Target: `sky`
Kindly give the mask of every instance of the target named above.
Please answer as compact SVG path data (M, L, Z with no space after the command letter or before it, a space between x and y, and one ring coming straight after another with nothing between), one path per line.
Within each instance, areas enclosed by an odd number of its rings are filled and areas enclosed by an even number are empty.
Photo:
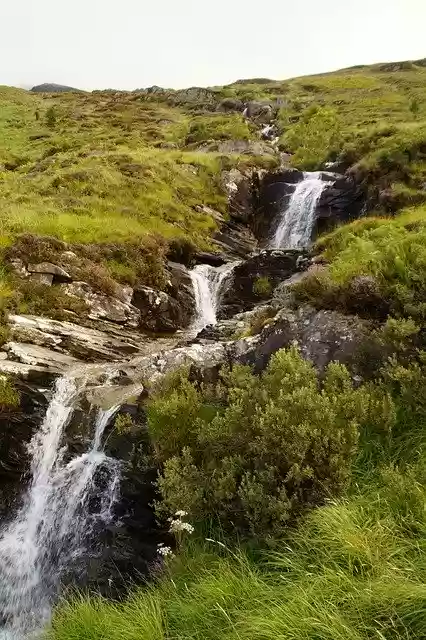
M357 64L424 58L426 54L426 0L99 0L0 0L0 84L30 87L45 82L53 82L90 90L100 88L133 89L156 85L175 88L228 84L240 78L263 77L279 79L329 71Z

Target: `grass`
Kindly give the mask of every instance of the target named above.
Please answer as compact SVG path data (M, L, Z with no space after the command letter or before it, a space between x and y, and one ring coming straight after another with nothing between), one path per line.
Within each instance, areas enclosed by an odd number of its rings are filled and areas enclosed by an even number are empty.
M315 510L305 522L274 550L255 555L220 547L214 542L188 546L169 566L170 574L162 577L148 589L136 591L125 603L111 603L103 599L80 596L66 603L56 611L49 637L55 640L105 639L144 640L224 639L229 640L368 640L375 638L390 640L426 638L426 555L425 551L426 515L424 508L426 493L424 464L403 471L391 468L384 469L376 481L356 490L352 496Z

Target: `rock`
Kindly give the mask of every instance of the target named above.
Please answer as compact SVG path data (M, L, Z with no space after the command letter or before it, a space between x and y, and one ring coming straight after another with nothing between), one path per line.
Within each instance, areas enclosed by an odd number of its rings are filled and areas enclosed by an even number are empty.
M274 226L279 216L287 206L298 182L302 181L304 176L303 172L295 169L287 169L276 172L269 172L259 176L256 185L256 192L253 196L253 213L250 222L250 226L258 240L264 243L268 241L273 234Z
M342 303L349 313L355 313L363 317L370 317L385 320L390 311L390 305L383 295L378 281L372 276L360 275L353 278L342 292L343 297Z
M273 119L276 111L272 105L267 102L252 101L247 103L245 113L246 117L255 120L259 124L266 124L270 123Z
M238 112L244 112L244 103L240 100L232 98L225 98L218 104L217 111L225 112L229 112L233 111Z
M317 232L320 233L328 230L337 224L359 218L363 213L366 200L366 193L362 185L358 184L353 178L341 176L330 185L326 187L322 193L318 204L317 215Z
M27 267L27 271L31 274L36 274L47 275L52 276L53 283L67 283L72 282L72 278L65 270L58 266L48 262L44 262L39 264L29 264Z
M85 327L69 322L53 320L46 318L35 316L10 315L8 320L13 341L30 343L67 354L84 361L115 361L138 352L141 347L141 336L127 331L122 327L118 330L114 325L108 326L108 332ZM7 363L0 362L0 368Z
M88 318L92 320L104 320L132 327L138 327L140 316L138 309L131 305L121 301L114 297L97 293L86 282L74 282L73 284L63 285L63 291L68 295L82 299L88 307L89 311Z
M132 304L140 311L140 327L145 330L151 331L155 333L166 332L174 332L187 323L184 320L185 316L181 307L177 300L173 298L163 291L157 291L151 288L141 286L135 287L133 295Z
M79 361L74 357L63 353L55 352L45 347L28 343L9 342L2 347L8 355L8 360L16 361L34 367L41 367L53 372L60 373Z
M254 235L247 226L237 221L231 220L221 226L220 230L213 234L213 242L220 248L222 261L233 261L246 258L257 249L258 244Z
M216 141L207 142L202 144L195 149L199 152L207 153L214 152L224 154L248 155L253 156L275 156L275 149L269 144L264 141L234 140Z
M31 281L36 282L34 283L42 284L47 286L51 286L53 283L53 275L49 274L37 273L31 273L30 276Z
M284 309L278 313L273 322L262 331L259 335L239 341L235 345L235 356L241 363L253 365L257 371L264 370L272 354L282 348L290 346L295 340L299 345L303 356L312 362L319 371L323 371L332 360L356 367L356 355L365 338L370 325L355 316L347 316L334 311L318 311L310 307L303 307L295 311Z
M243 172L233 167L231 170L223 172L221 176L221 182L228 196L229 207L229 211L233 219L248 225L252 212L253 204L252 184L254 173L253 171Z
M230 285L224 294L219 316L228 318L239 312L250 310L259 302L270 299L276 286L297 272L307 268L306 253L298 250L267 250L253 256L235 267Z

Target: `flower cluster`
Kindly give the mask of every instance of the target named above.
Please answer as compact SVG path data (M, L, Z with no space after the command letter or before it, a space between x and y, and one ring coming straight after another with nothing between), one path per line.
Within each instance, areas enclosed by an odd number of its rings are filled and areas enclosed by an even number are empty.
M183 521L179 519L175 519L171 518L169 519L170 523L169 531L172 533L182 532L185 531L190 534L192 534L194 530L194 527L189 523Z
M157 545L157 553L165 558L168 557L173 557L174 555L172 550L171 547L167 546L162 543L161 543Z

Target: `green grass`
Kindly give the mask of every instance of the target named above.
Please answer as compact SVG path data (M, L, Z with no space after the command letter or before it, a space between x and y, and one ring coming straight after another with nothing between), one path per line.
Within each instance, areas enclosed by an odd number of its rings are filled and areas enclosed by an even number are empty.
M169 566L170 576L166 574L149 588L137 591L124 603L114 604L99 598L76 597L57 609L49 637L55 640L111 639L136 640L202 640L368 640L375 638L390 640L419 640L426 637L426 551L424 543L426 531L426 480L424 463L403 471L391 468L384 469L376 481L356 490L349 498L332 503L313 512L302 525L275 549L255 556L224 548L213 542L188 546Z

